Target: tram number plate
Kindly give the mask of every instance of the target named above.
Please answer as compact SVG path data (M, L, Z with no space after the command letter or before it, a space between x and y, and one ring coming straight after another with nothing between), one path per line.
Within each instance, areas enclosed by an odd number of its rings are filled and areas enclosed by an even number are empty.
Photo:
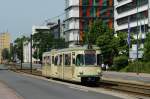
M88 77L87 80L90 81L95 81L95 78L93 77Z

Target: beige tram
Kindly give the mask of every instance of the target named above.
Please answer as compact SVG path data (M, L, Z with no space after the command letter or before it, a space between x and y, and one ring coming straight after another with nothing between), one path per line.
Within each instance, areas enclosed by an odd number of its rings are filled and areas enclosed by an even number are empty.
M62 49L58 50L55 49L50 51L51 52L45 52L43 55L43 60L42 75L46 77L56 78L64 80L79 82L97 82L100 80L102 71L100 66L101 62L101 53L99 47L93 46L91 48L87 48L87 46L78 46L78 47Z

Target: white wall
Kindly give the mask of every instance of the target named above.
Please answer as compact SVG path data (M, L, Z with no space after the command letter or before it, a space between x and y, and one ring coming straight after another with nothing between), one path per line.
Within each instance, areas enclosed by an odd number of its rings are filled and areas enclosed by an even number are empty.
M79 0L66 0L66 7L71 6L79 5Z
M32 43L26 43L25 45L24 43L23 49L23 53L24 61L25 63L29 63L30 61L30 56L31 58L30 51L30 44Z
M44 29L42 30L46 29L46 30L51 28L48 26L34 26L36 25L32 26L32 34L33 34L37 33L36 29Z
M31 54L30 52L31 44L30 42L25 42L23 46L23 53L24 61L25 63L29 63L30 62ZM32 57L32 63L34 63L35 61L39 61L37 60L36 59ZM32 49L32 55L34 53L34 49Z
M116 8L126 4L132 1L133 0L125 0L119 3L118 4L117 0L115 0L114 5L115 6L114 13L114 23L115 31L123 30L128 28L128 23L122 25L118 25L116 20L124 17L132 15L137 13L137 8L132 9L128 11L120 13L121 14L118 14ZM142 6L138 8L138 12L142 12L148 10L148 4L143 6ZM138 25L143 24L149 24L148 21L149 23L148 17L147 19L139 20ZM137 22L136 21L134 22L130 22L130 27L136 27L137 26Z

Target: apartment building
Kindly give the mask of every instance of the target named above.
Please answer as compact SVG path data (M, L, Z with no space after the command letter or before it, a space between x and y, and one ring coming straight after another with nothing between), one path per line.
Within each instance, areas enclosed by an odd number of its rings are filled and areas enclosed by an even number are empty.
M150 12L149 8L150 2L149 2L150 0L114 0L114 26L115 32L121 31L128 32L128 26L130 26L130 32L133 33L134 33L134 38L137 39L137 38L142 40L143 42L146 36L146 32L147 33L150 31L148 27L150 26L149 19L150 21ZM135 44L133 44L131 49L130 50L130 57L133 58L137 58L137 45ZM143 52L141 51L139 51L139 58L141 58ZM138 45L141 49L142 48L144 47L142 43Z
M0 64L3 60L2 59L2 50L6 48L9 50L10 50L10 34L6 32L7 33L0 33Z

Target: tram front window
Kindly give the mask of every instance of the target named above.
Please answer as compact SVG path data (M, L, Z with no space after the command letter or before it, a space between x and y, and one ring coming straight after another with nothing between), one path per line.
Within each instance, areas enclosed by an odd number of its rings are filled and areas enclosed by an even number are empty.
M95 65L96 63L96 55L94 54L85 54L85 65Z

